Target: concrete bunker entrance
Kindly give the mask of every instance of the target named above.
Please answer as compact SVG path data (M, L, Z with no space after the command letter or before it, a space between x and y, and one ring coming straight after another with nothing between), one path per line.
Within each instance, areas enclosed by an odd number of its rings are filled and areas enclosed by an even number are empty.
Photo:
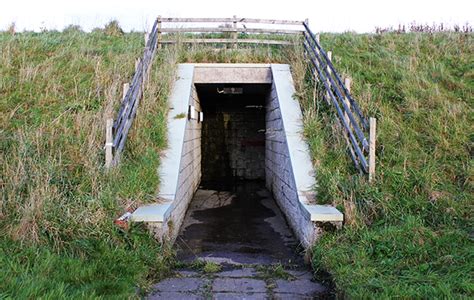
M265 163L266 103L271 90L271 84L194 84L204 118L201 127L201 181L187 211L178 237L179 255L180 260L192 260L198 257L225 263L285 263L302 261L295 250L298 245L283 215L271 194L265 187Z
M308 147L302 136L302 113L297 99L289 66L277 64L180 64L174 87L169 99L170 109L168 116L168 148L163 152L159 169L160 181L158 201L153 204L142 206L132 214L132 221L147 222L158 237L184 243L183 249L192 249L191 257L196 258L198 252L204 255L218 255L218 249L241 249L231 253L242 253L242 249L272 257L288 251L295 243L309 247L318 235L317 222L342 222L342 214L333 207L317 205L313 189L316 184Z

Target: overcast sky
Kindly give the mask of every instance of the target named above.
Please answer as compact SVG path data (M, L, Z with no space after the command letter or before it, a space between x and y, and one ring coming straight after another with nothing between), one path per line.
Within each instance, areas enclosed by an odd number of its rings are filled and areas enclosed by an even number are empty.
M17 30L61 29L70 24L79 25L86 30L102 26L111 19L117 19L125 30L143 30L151 25L154 19L158 15L165 17L231 17L235 14L239 17L299 20L309 19L311 28L315 31L329 31L338 32L345 31L370 32L377 26L383 27L392 26L397 27L399 23L408 24L412 22L433 24L442 22L449 25L457 24L463 25L467 22L474 26L474 0L378 0L345 0L331 1L309 0L272 0L268 1L250 0L217 1L213 0L154 0L150 1L142 0L81 0L77 1L57 0L2 0L0 7L0 29L6 29L12 22L16 23Z

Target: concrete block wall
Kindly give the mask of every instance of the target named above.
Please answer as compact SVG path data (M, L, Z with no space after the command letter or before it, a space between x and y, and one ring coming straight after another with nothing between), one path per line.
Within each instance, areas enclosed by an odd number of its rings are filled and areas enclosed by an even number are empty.
M302 196L303 193L311 193L312 187L315 183L315 179L310 174L312 166L307 149L302 160L294 155L290 149L307 146L302 137L302 118L301 111L298 101L293 98L294 90L290 71L286 65L272 65L273 81L272 87L266 102L266 130L265 167L266 187L270 190L295 233L304 246L308 246L312 243L315 236L314 227L309 214L302 205L305 201ZM310 179L304 187L298 185L297 180L302 177ZM283 80L291 84L284 84Z
M177 236L185 214L194 194L198 187L201 179L201 132L202 124L198 118L201 107L199 99L194 85L192 85L191 95L189 99L189 105L193 106L196 111L195 115L197 119L191 119L187 116L180 162L179 167L179 173L176 193L172 205L166 214L163 226L164 233L172 240Z
M298 101L294 96L295 91L289 65L271 64L272 86L265 103L265 156L264 163L266 186L270 190L299 240L306 247L310 246L317 237L318 229L316 225L319 222L332 222L340 227L344 217L335 207L316 205L315 196L312 192L316 183L307 145L302 134L303 129L302 114ZM186 211L201 180L201 133L206 120L204 115L204 123L199 123L198 119L190 119L182 116L188 114L189 105L193 105L196 111L201 111L201 103L193 84L194 68L193 64L180 64L174 87L169 100L170 110L168 116L168 148L163 152L160 166L158 172L161 180L157 202L137 209L132 215L132 221L145 222L150 226L158 238L174 240L177 236ZM251 138L249 146L260 146L261 142L255 143L256 136ZM250 130L254 133L260 125ZM204 154L203 159L207 159Z
M231 181L235 179L243 179L247 180L264 179L264 154L263 149L265 142L264 130L265 126L264 112L261 108L264 104L261 97L253 97L249 95L238 95L231 97L222 97L206 98L202 97L205 104L206 120L203 126L203 178L203 186L212 187L212 185L223 181Z

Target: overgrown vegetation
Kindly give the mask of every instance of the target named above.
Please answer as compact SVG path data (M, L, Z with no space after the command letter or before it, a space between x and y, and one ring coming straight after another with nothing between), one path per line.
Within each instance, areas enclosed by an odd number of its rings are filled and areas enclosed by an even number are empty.
M8 31L0 32L0 77L2 196L0 204L0 261L2 268L0 275L0 297L26 298L47 297L55 298L100 297L128 298L137 294L137 286L143 290L151 283L166 275L172 265L173 255L172 251L156 242L142 227L134 227L125 233L113 225L113 220L131 207L154 200L159 181L156 169L159 163L159 152L166 144L166 130L167 100L177 61L216 61L220 62L273 61L281 60L273 49L268 48L221 52L198 47L166 47L155 58L150 80L129 137L120 168L105 173L103 151L105 119L116 113L122 94L122 84L128 81L133 73L135 60L142 55L143 33L123 33L115 21L102 28L86 34L77 26L69 26L63 31L15 32L13 24Z
M316 108L312 110L312 90L308 87L302 99L306 99L306 132L318 174L320 200L337 206L345 212L344 230L324 236L314 248L313 261L314 268L330 271L339 291L350 298L382 297L425 298L449 298L472 297L474 292L473 276L474 267L473 227L472 140L474 76L472 55L474 48L472 33L424 33L368 35L347 34L326 34L321 37L324 47L333 50L335 64L339 71L353 78L353 93L367 115L378 117L377 173L376 182L370 186L353 168L331 113L321 101L316 101Z
M473 295L472 172L473 35L469 33L426 33L367 35L345 34L321 36L324 48L333 50L336 68L354 79L353 93L366 114L378 117L377 178L372 186L353 169L330 109L316 98L299 47L295 49L263 46L234 50L216 50L203 46L167 47L156 56L150 81L129 138L120 168L106 174L103 168L104 119L114 113L121 97L121 85L131 77L135 59L141 55L143 37L141 33L121 33L117 24L109 24L106 28L87 33L72 25L63 32L17 33L14 29L0 33L0 89L2 192L0 207L0 264L0 297L28 298L45 297L137 297L136 287L146 288L150 283L167 274L173 256L171 250L160 245L140 226L124 232L112 226L112 220L129 208L154 199L159 181L156 171L159 160L159 150L165 147L167 100L176 62L235 62L290 63L305 116L305 131L318 174L318 198L321 203L332 203L344 211L346 222L343 230L325 235L313 249L313 264L316 269L330 272L341 295L356 298L379 297L469 297Z
M84 33L75 27L70 27L64 32L20 33L0 32L0 84L2 195L0 206L0 261L2 268L0 275L0 297L27 298L45 297L64 298L111 296L123 298L135 294L137 285L145 288L152 276L161 276L166 273L171 255L141 228L133 228L128 232L123 232L113 226L113 220L130 206L153 199L158 181L155 167L158 162L158 152L165 144L164 129L169 82L173 80L174 56L166 52L158 56L156 66L152 71L150 86L147 90L139 112L140 116L127 145L127 154L120 169L105 174L103 167L104 118L112 113L120 101L122 84L132 76L135 60L142 53L143 34L128 34L118 37L104 32Z

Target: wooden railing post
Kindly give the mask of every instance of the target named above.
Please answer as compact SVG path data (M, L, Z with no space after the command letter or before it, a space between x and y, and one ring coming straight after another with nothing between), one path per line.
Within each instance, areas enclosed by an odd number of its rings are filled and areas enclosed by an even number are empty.
M128 83L124 83L123 86L123 95L122 99L124 100L128 91L130 87L130 84Z
M233 17L233 26L234 32L232 33L232 37L234 41L233 44L233 48L236 49L237 47L237 36L238 38L237 29L237 17L235 14Z
M331 75L331 70L329 66L329 65L325 68L327 68L327 84L329 89L331 89L331 83L329 79L329 78ZM330 105L331 102L330 97L329 91L330 90L326 91L326 100L328 105ZM328 60L331 61L332 59L332 53L333 52L329 51L327 53Z
M369 134L369 182L373 182L375 175L375 158L376 152L375 154L376 142L376 118L371 117L369 121L369 127L370 125Z
M162 21L161 16L158 16L157 19L157 49L161 49L161 43L162 35L161 31L162 25Z
M344 84L348 92L350 93L351 89L351 78L348 77L344 79ZM344 101L347 106L349 111L351 110L351 105L349 100L347 96L345 96L344 99ZM348 114L348 113L346 110L344 113L344 117L346 121L349 125L350 128L351 126L350 120Z
M139 64L140 62L140 58L137 58L135 61L135 71L139 70L138 69Z
M148 32L145 31L144 36L144 42L146 48L149 39L149 35Z
M106 118L106 131L105 152L105 166L108 170L112 165L113 157L113 120L112 118L108 118L107 120Z

